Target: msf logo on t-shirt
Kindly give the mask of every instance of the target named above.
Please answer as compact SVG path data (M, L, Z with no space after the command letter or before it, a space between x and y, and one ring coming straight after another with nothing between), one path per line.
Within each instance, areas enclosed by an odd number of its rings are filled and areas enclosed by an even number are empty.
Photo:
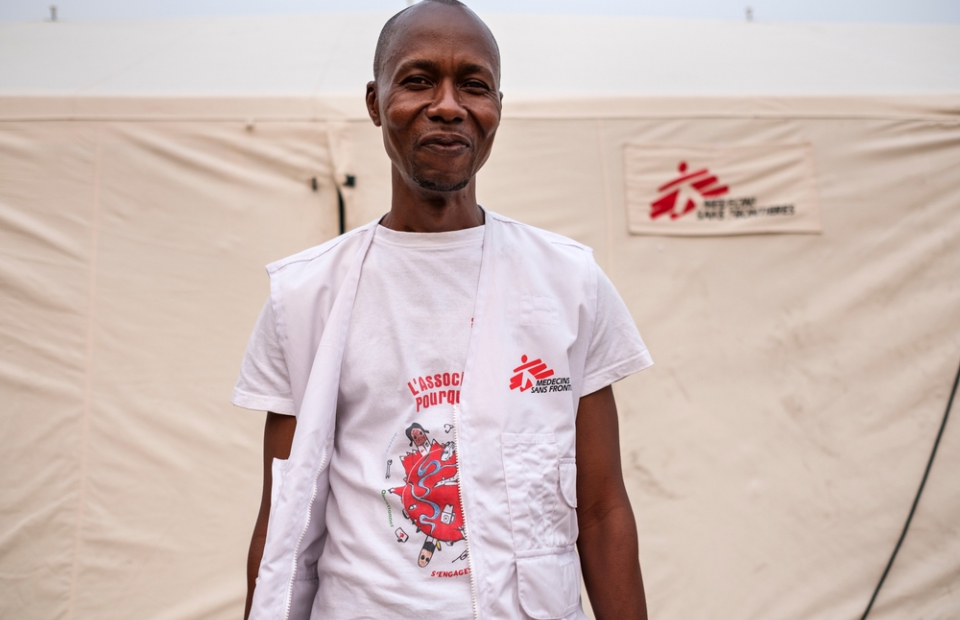
M510 389L525 392L529 390L533 393L559 392L571 390L569 377L554 377L554 370L550 369L540 358L529 360L528 356L524 355L521 358L521 365L513 369L513 375L510 380Z

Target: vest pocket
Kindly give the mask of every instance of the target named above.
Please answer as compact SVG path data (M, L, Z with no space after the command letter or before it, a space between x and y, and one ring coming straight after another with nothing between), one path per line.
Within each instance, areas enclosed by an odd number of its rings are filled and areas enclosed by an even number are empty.
M567 505L571 508L577 508L577 493L576 489L577 475L577 468L575 458L562 458L560 461L560 487L561 493Z
M579 606L580 584L579 560L573 548L577 538L576 505L576 463L574 458L560 458L556 437L553 433L527 434L504 433L500 437L508 504L516 562L519 601L526 615L537 620L553 620L569 617Z
M521 297L520 304L520 325L558 325L560 321L559 318L559 308L557 302L551 297L538 296L526 294Z
M557 554L553 553L529 557L518 557L517 562L518 590L520 605L527 615L537 620L553 620L565 618L574 612L579 604L580 586L580 574L577 554L573 550Z
M508 503L515 550L523 551L557 547L556 524L555 519L558 500L559 476L559 458L556 438L553 433L532 434L519 434L505 433L500 436Z

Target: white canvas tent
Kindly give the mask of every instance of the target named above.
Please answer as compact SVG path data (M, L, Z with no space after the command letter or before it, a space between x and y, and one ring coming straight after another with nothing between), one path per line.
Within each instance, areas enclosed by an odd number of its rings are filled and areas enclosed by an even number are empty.
M625 475L638 520L649 604L656 619L859 618L897 539L927 461L960 355L960 27L735 23L588 17L486 15L503 49L505 109L495 153L481 174L480 201L489 208L588 243L628 304L658 365L617 385ZM360 101L383 14L152 22L0 24L0 394L0 618L235 618L242 611L244 553L259 499L261 418L227 404L247 336L268 289L261 265L337 234L339 188L349 229L387 210L389 165ZM810 145L821 233L687 237L629 234L624 150L628 145ZM960 425L948 425L916 517L870 618L954 618L960 616Z

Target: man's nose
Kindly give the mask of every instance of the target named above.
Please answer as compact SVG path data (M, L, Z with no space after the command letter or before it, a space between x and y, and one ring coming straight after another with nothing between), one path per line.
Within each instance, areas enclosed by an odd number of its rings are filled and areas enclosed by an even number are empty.
M447 122L453 122L462 121L466 115L466 111L462 105L460 99L460 94L453 80L446 79L441 81L434 92L434 98L426 112L431 119Z

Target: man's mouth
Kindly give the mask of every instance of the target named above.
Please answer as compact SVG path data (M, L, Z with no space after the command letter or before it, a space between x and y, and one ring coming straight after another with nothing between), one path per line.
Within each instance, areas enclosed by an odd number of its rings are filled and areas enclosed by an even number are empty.
M470 147L470 141L459 134L444 133L442 134L431 134L426 136L420 140L420 145L440 152L457 153Z

